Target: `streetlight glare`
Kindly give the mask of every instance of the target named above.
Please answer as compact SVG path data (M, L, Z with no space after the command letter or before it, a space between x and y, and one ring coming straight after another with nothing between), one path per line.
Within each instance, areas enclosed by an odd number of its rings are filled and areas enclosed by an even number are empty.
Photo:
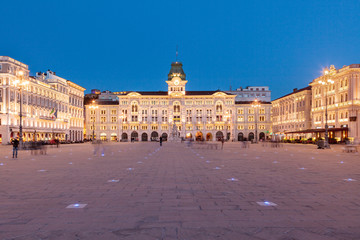
M21 76L25 75L24 74L24 72L22 71L18 71L18 75Z

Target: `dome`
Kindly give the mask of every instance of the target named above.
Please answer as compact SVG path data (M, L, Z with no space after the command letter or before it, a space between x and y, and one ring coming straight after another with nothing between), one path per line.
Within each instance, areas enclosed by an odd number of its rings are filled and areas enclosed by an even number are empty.
M180 62L174 62L171 64L171 68L170 71L168 75L168 80L170 80L174 77L176 76L181 78L181 80L186 80L186 75L183 70L182 67L182 63Z

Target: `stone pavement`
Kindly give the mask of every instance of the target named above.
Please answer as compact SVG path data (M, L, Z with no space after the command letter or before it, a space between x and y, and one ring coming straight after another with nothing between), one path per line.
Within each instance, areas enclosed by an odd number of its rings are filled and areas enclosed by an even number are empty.
M11 159L11 147L0 147L0 239L102 239L106 240L119 239L163 239L200 240L223 239L250 240L323 240L327 239L342 240L360 240L360 155L356 153L343 153L338 145L329 150L317 150L315 145L295 145L287 144L280 148L265 147L260 144L251 145L249 149L242 149L240 143L225 143L224 150L211 150L200 148L198 144L189 149L185 143L165 143L161 149L157 143L117 143L105 145L105 156L93 156L93 145L86 144L63 145L58 148L48 148L48 154L34 156L27 152L19 152L19 159ZM80 204L70 208L66 208L72 204ZM81 204L87 204L83 209Z

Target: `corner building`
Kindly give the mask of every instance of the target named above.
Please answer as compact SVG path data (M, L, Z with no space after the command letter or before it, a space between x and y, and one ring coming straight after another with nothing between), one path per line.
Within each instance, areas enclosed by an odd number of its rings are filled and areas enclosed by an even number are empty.
M323 137L324 135L326 121L328 125L329 137L337 140L338 141L342 141L347 138L353 141L360 138L359 120L360 114L360 64L350 64L352 65L342 67L341 69L337 69L333 66L324 70L324 75L313 80L310 84L312 87L312 106L311 110L312 118L312 124L313 128L317 129L316 137Z
M124 92L118 94L120 115L121 140L126 140L145 141L156 140L161 136L166 139L186 138L201 139L208 141L213 141L221 138L234 139L234 127L233 120L235 116L234 107L236 95L220 91L186 91L187 80L181 62L173 62L167 79L168 91L148 92Z
M277 135L281 139L285 137L290 137L298 139L308 138L312 138L311 125L311 106L312 98L311 85L301 89L294 88L293 92L272 101L272 128L274 135Z
M22 125L23 141L46 141L55 138L62 140L75 141L81 141L83 138L84 120L83 110L84 88L66 79L56 76L55 72L49 71L42 73L37 73L36 76L29 76L29 69L27 65L7 56L0 56L0 141L3 145L9 143L11 139L19 136L20 130L20 99L22 99ZM26 83L21 86L21 82ZM18 75L21 71L22 75Z

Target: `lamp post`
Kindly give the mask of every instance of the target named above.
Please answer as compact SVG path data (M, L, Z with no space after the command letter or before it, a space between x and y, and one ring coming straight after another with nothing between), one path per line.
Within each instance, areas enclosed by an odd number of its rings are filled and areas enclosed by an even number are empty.
M334 83L334 81L330 79L330 73L328 69L325 69L323 79L325 80L321 80L318 82L324 86L325 86L325 137L324 148L330 148L330 147L328 139L328 113L327 111L328 101L327 97L328 87Z
M226 133L225 139L228 140L229 140L228 137L228 127L229 123L228 125L230 117L229 111L228 113L227 111L225 117L224 115L225 119L225 123Z
M261 105L258 101L256 98L252 105L252 108L254 108L255 114L255 140L256 144L258 142L257 127L257 119L258 121L257 117L258 119L257 109L261 107Z
M19 115L20 119L19 130L19 149L22 149L23 147L23 139L22 122L22 87L27 85L29 82L24 80L24 73L23 71L19 71L17 72L18 80L17 78L14 82L14 86L18 88L20 97L20 104Z
M122 140L123 130L123 120L125 117L123 111L120 116L119 117L119 118L121 122L121 129L120 142Z
M93 118L93 130L92 137L92 141L94 141L95 137L94 139L95 127L95 117L96 119L95 109L99 108L98 107L95 103L95 100L93 100L91 106L89 106L89 108L94 110L94 114L95 116Z

